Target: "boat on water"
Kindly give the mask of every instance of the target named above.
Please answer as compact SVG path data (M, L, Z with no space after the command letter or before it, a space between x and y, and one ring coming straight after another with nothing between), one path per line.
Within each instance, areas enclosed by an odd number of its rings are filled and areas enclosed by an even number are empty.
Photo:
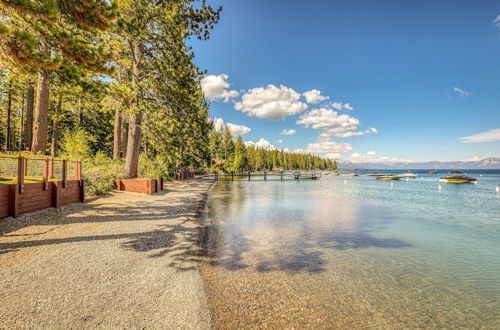
M382 180L390 181L393 180L400 180L401 178L401 176L397 175L380 175L375 177L377 178L375 179Z
M340 175L340 173L338 172L334 172L330 174L336 176Z
M405 171L404 173L399 175L400 177L415 178L417 177L417 174L415 174L409 171Z
M431 170L430 169L429 174L436 174L439 172L436 170Z
M450 174L465 174L465 172L457 170L453 170L448 173Z
M455 176L451 176L443 177L438 180L440 182L450 183L457 184L467 183L471 183L477 180L476 178L469 177L465 175L457 175Z
M350 176L359 176L359 174L354 172L355 173L351 173Z

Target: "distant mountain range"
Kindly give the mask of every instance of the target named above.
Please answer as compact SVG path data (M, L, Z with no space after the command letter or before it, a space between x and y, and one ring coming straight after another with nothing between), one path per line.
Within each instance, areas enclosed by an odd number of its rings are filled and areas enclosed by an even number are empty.
M341 168L362 169L500 169L500 158L495 158L491 157L478 161L456 161L444 162L438 161L416 162L379 163L361 163L343 162L337 165Z

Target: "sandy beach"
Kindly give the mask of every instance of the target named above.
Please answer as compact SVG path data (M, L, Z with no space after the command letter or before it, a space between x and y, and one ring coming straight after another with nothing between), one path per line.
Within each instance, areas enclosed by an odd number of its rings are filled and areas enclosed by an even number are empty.
M83 204L74 204L58 209L49 209L0 221L0 328L188 328L199 329L210 328L210 317L197 260L199 229L197 218L202 209L211 183L198 181L166 183L166 190L153 196L132 193L116 192Z

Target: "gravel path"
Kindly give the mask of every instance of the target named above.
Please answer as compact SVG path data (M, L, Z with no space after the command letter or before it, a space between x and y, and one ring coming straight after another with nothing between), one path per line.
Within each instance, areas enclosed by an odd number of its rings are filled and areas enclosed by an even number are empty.
M191 181L166 185L166 191L153 196L131 193L115 192L108 196L83 204L74 204L58 209L49 209L21 216L17 219L9 218L0 221L0 313L0 328L165 328L202 329L210 327L210 318L197 261L199 226L196 220L204 204L211 182Z

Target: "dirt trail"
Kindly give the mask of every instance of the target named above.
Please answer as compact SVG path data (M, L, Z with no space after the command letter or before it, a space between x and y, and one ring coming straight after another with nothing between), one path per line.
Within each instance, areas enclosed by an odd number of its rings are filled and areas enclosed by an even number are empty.
M204 203L211 182L192 181L168 184L161 194L150 196L132 193L116 192L85 204L76 204L57 209L49 209L21 216L15 219L9 218L0 221L0 313L0 328L185 328L201 329L210 327L210 318L197 261L199 225L196 219Z

